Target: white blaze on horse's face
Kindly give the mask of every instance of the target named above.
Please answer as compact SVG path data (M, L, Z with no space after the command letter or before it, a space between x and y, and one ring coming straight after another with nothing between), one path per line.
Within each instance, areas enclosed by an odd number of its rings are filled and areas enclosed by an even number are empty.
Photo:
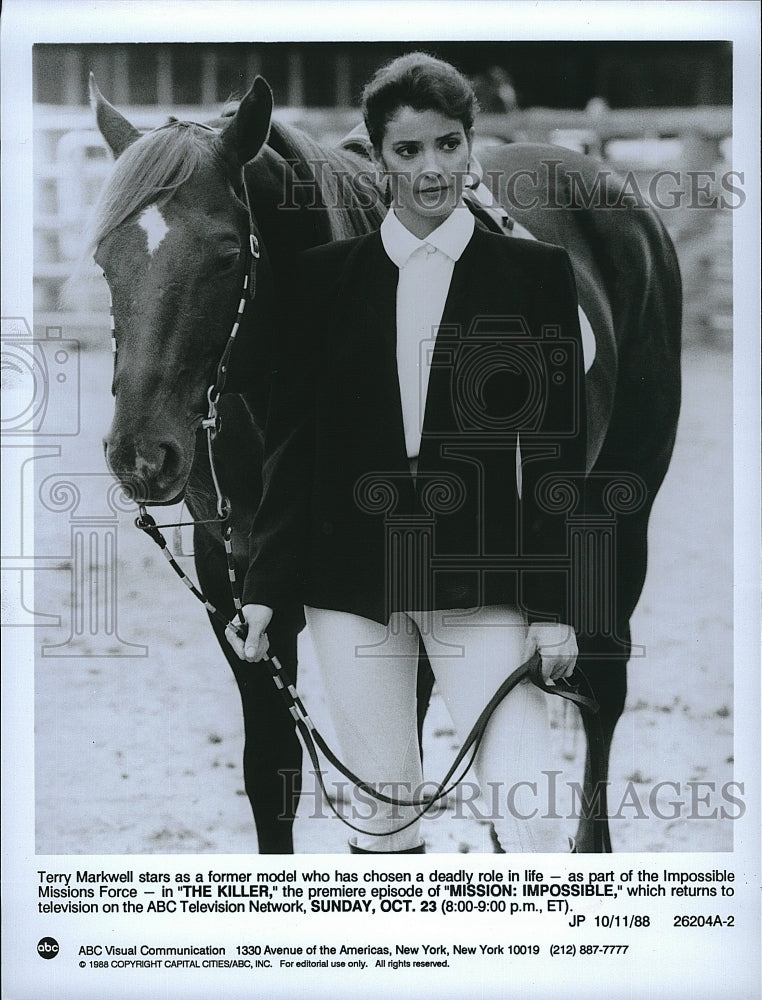
M137 219L137 224L142 228L146 235L149 256L153 256L168 232L169 228L158 206L154 204L144 210Z

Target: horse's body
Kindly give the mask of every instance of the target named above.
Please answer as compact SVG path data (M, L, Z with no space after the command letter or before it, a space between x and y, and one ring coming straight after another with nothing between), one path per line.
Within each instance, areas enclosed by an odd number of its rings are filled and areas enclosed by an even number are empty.
M214 516L215 500L205 443L198 429L206 408L205 394L235 315L242 264L228 266L236 242L242 259L247 232L241 179L265 249L255 299L247 308L230 369L229 390L221 399L222 429L216 441L216 464L232 506L234 555L241 579L248 563L248 528L258 502L262 431L266 415L272 323L278 295L295 294L288 286L288 262L294 252L334 238L373 230L382 218L378 200L336 212L331 199L351 197L334 182L363 170L362 160L323 149L280 125L265 146L272 103L264 81L257 81L235 114L214 124L221 131L193 130L198 164L168 191L149 193L125 217L103 208L95 242L112 289L119 352L114 381L115 417L106 445L110 467L141 501L169 504L184 494L195 521ZM548 207L564 203L564 183L543 187L547 160L581 172L590 191L596 163L564 150L518 145L501 147L481 155L486 180L516 218L537 238L564 246L569 251L577 278L581 304L596 331L596 358L588 374L590 467L597 497L623 474L642 483L642 499L618 518L611 567L615 614L612 626L580 637L581 658L600 704L607 746L624 704L630 618L645 579L647 516L670 459L679 405L680 280L673 248L652 209ZM301 751L290 720L266 672L236 659L215 619L211 621L241 691L245 728L244 775L262 854L293 851L292 823L300 785ZM234 614L220 527L206 524L194 528L195 562L201 589L225 615ZM96 93L98 125L118 159L139 134ZM299 609L269 628L272 649L295 670ZM539 204L523 211L501 186L519 170L537 171ZM136 267L134 255L145 206L159 201L167 229L152 236L145 225L149 259ZM578 850L592 850L592 823L583 817L578 833ZM431 673L421 670L421 719L431 691ZM306 159L322 160L316 185ZM185 372L188 385L178 386L178 372Z

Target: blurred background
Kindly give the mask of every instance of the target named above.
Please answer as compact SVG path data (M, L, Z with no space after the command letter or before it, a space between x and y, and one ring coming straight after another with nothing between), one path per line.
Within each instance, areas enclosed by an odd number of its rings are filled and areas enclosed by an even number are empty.
M550 142L602 156L615 169L636 171L646 190L649 176L658 170L729 170L731 126L732 54L730 42L526 43L337 43L65 45L35 46L34 73L36 184L35 213L35 321L41 327L59 322L60 290L80 252L83 221L109 169L110 160L89 112L87 78L91 70L105 96L141 128L159 124L171 113L179 117L211 118L230 97L242 95L258 72L265 76L274 91L277 114L323 141L339 141L357 122L362 87L380 65L409 49L421 48L456 64L474 82L483 112L476 126L480 142L525 141ZM704 342L728 346L730 337L730 211L672 210L662 213L680 254L691 320L689 332ZM66 319L89 331L107 306L104 285L96 272L76 288L76 307ZM692 293L712 286L712 302L698 304Z
M85 219L112 165L87 104L87 75L92 70L104 95L142 129L158 125L170 116L211 119L260 72L273 87L278 115L325 141L338 140L359 122L359 92L377 67L402 52L420 48L453 62L473 79L483 110L476 127L481 142L546 141L600 156L614 170L631 173L645 191L656 171L713 171L716 177L731 169L732 51L728 42L601 43L39 45L34 50L34 237L35 337L50 341L36 348L52 365L71 366L44 418L34 427L34 463L16 446L18 495L34 502L34 523L18 531L18 554L9 572L8 625L36 625L36 849L42 853L246 853L256 840L241 775L242 722L237 690L202 613L169 571L152 543L137 533L105 467L100 438L109 425L111 364L106 285L95 266L83 267L64 308L60 293L81 255ZM656 781L673 780L688 801L690 782L711 782L717 791L733 777L732 208L684 203L661 214L677 246L684 281L684 402L674 460L651 517L648 580L632 624L639 655L630 663L628 704L617 731L612 758L611 812L629 788L645 802ZM733 850L733 820L707 808L686 818L684 808L657 816L623 808L611 823L615 851ZM424 825L433 851L490 851L484 824L451 815ZM458 745L442 701L435 699L427 721L426 758L431 777L442 773ZM344 832L337 821L309 819L315 796L309 796L296 826L298 851L344 851ZM331 740L308 637L303 635L299 683L313 717ZM580 771L583 748L574 724L556 717L553 724L561 760ZM188 538L174 535L175 554L189 573L193 568Z

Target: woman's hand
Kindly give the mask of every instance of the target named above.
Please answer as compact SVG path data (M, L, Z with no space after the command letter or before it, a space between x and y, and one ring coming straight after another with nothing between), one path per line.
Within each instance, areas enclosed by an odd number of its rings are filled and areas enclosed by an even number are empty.
M248 628L247 635L245 641L234 632L232 628L228 627L225 632L225 636L239 658L251 662L258 662L264 657L269 648L269 641L266 631L273 614L273 609L264 605L248 604L243 606L241 614Z
M528 654L532 655L535 651L539 651L542 661L542 676L546 683L552 683L556 680L569 676L575 668L578 651L575 631L570 625L551 623L535 623L529 626L527 637Z

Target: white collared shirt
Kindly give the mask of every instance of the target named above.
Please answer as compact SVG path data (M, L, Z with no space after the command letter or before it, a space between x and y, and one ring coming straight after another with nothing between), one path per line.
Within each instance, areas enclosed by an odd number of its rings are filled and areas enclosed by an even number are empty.
M462 201L446 220L424 240L419 240L399 220L391 209L379 228L384 248L391 261L399 268L396 308L397 340L397 362L407 454L409 458L417 457L419 453L431 361L437 329L441 321L455 263L461 256L474 232L474 217Z

